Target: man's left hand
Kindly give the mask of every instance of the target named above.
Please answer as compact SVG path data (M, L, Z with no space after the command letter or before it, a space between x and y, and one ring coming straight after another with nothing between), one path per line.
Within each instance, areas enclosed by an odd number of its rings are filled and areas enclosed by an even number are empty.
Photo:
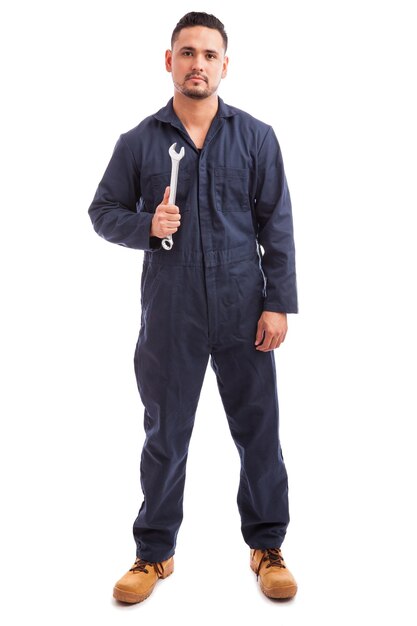
M266 352L278 348L284 340L288 329L287 320L287 313L264 311L258 321L255 345L257 350Z

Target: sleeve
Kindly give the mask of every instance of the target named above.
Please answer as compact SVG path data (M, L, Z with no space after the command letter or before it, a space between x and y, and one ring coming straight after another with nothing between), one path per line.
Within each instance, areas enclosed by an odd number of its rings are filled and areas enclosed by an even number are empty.
M257 181L255 203L255 210L258 226L258 242L264 250L261 259L261 265L266 281L266 294L263 309L269 311L292 313L298 313L298 307L295 260L295 250L291 201L286 179L280 147L273 129L269 127L258 154Z
M96 191L88 212L95 231L107 241L131 248L143 250L152 250L161 246L161 239L149 236L153 214L143 211L137 212L137 204L141 196L140 183L140 176L132 153L123 136L120 135L110 160Z

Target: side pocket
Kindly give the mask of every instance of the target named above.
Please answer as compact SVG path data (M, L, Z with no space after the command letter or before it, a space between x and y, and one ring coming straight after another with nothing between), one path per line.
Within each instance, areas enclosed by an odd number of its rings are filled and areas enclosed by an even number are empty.
M146 306L147 303L154 297L156 290L158 284L160 280L162 272L164 266L162 264L154 263L146 263L143 267L142 273L141 284L141 291L142 307Z

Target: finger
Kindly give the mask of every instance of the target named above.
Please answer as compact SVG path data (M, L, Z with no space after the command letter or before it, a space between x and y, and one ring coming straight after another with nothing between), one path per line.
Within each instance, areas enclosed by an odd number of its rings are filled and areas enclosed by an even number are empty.
M167 205L169 202L170 187L168 186L167 186L164 193L163 199L161 204L163 204Z
M164 205L164 210L166 219L173 220L179 220L180 216L178 208L173 205Z
M281 332L277 337L277 343L276 347L279 347L284 341L286 336L286 332Z
M171 220L173 219L168 218L167 220L166 218L164 225L168 228L178 228L180 225L180 221L177 219Z
M262 345L257 348L258 349L265 352L271 349L271 343L274 337L269 333L265 333L264 339Z
M279 348L279 347L282 341L279 337L277 338L271 342L271 348L269 349L273 350Z
M258 325L257 330L255 341L255 346L261 343L262 343L264 332L262 325Z
M165 212L173 215L177 214L178 216L179 212L179 207L175 205L169 204L165 206Z

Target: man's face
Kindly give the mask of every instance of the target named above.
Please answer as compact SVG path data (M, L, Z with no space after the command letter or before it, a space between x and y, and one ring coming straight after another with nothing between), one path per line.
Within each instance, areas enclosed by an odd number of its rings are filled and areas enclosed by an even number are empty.
M200 26L181 29L173 46L173 50L167 50L165 57L167 71L172 73L173 82L176 90L188 97L195 99L204 99L216 93L221 80L227 73L228 58L225 54L222 36L217 30Z

